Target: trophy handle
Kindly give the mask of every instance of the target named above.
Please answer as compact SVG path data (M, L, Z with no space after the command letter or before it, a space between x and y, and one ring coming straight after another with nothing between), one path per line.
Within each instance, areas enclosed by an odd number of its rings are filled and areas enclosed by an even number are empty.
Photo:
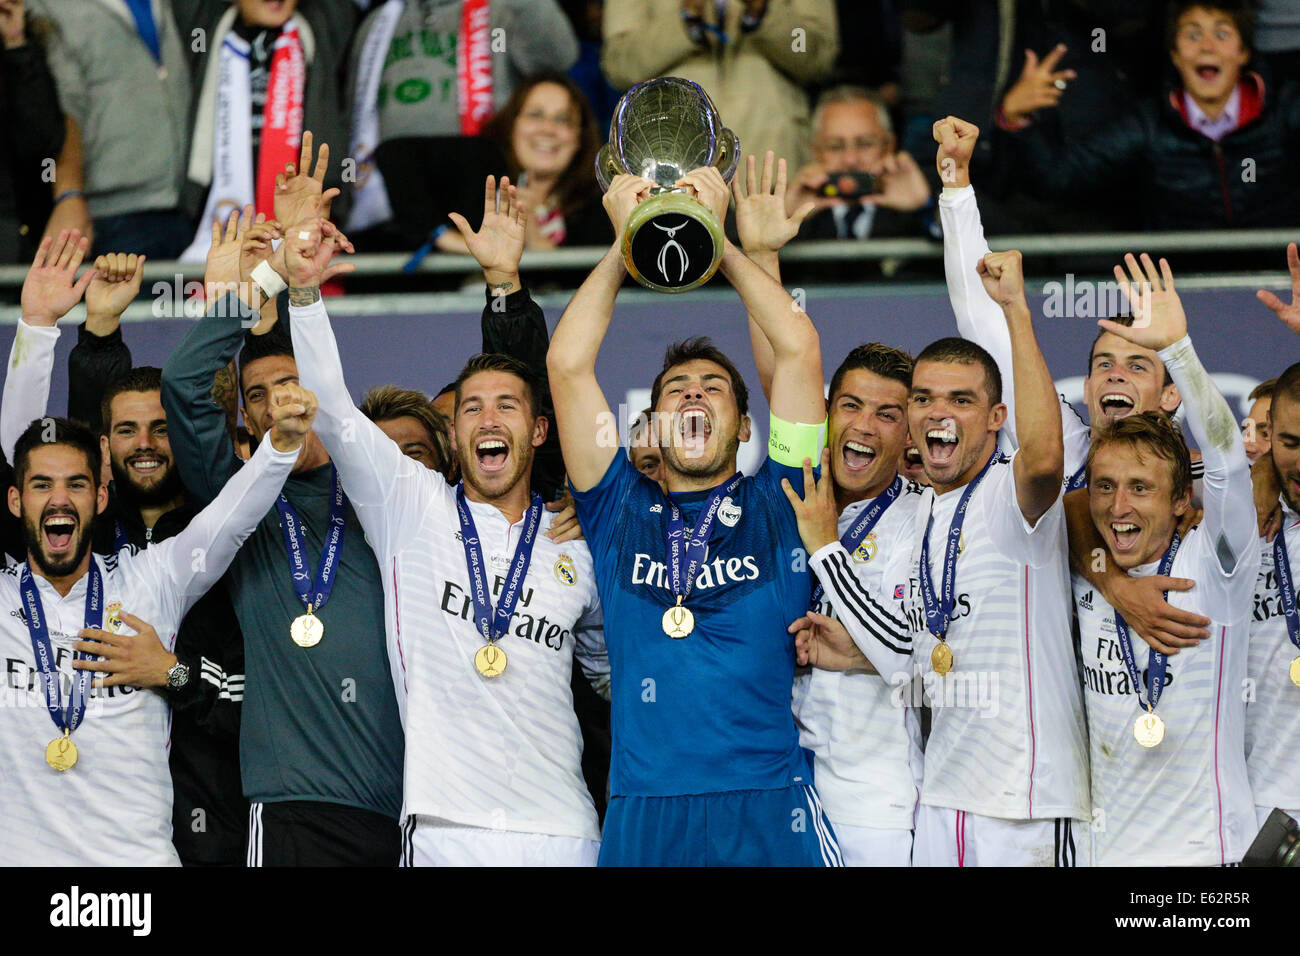
M714 164L719 170L726 182L730 184L739 164L740 156L740 140L730 128L723 128L718 138L718 155Z
M595 167L596 176L602 192L607 191L611 182L619 173L623 171L610 144L606 142L600 149L596 158Z
M712 210L703 202L687 193L665 192L645 198L634 208L626 224L622 240L622 252L629 272L640 284L655 291L675 293L697 288L712 277L720 264L725 240L722 225Z

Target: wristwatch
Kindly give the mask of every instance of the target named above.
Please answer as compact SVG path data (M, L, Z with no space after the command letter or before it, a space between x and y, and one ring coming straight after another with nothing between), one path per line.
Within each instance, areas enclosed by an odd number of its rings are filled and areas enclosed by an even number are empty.
M169 669L167 673L167 688L172 691L179 691L185 688L190 678L190 667L179 661Z

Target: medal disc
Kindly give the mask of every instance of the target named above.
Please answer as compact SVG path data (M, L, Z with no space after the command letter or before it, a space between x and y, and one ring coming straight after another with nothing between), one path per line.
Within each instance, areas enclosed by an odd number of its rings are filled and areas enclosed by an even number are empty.
M1158 746L1163 740L1165 733L1165 726L1163 720L1156 713L1148 712L1140 715L1137 719L1134 726L1134 736L1138 743L1145 748L1152 748Z
M314 614L302 614L292 622L290 631L292 640L300 647L309 648L319 643L323 636L323 624Z
M506 669L507 659L505 652L495 644L490 643L481 647L475 654L474 661L476 668L483 677L494 677L499 675Z
M940 642L933 650L931 656L932 669L939 675L945 675L952 669L954 657L951 650L945 642Z
M693 613L687 608L679 604L669 608L665 612L662 619L662 626L665 633L670 637L676 639L686 638L693 631L694 625Z
M1289 670L1290 678L1295 685L1300 686L1300 657L1297 657L1291 662Z
M60 736L51 741L45 749L45 760L50 767L59 772L64 772L72 768L78 760L78 752L75 743L67 736Z

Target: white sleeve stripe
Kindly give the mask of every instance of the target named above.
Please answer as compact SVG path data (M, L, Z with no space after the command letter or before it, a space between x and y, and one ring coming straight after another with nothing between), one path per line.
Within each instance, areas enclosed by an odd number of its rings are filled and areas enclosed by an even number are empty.
M910 626L896 618L874 600L869 591L865 589L847 564L848 560L843 550L831 552L823 563L829 588L833 595L832 603L838 608L853 614L854 618L884 646L899 654L911 654ZM905 646L899 646L886 638L891 638Z

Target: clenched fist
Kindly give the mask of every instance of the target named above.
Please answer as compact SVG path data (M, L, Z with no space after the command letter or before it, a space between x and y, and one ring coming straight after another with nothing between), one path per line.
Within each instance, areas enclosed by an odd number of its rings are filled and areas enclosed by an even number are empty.
M1022 254L1017 250L1009 250L1004 252L990 253L981 258L977 266L977 271L990 297L1004 308L1024 301L1024 284Z
M296 452L302 445L313 424L318 404L316 397L312 392L294 383L282 383L273 388L270 397L272 420L271 441L278 452Z
M938 145L936 156L936 167L944 187L959 188L970 185L969 166L980 132L977 126L954 116L948 116L937 121L932 128L933 136Z

